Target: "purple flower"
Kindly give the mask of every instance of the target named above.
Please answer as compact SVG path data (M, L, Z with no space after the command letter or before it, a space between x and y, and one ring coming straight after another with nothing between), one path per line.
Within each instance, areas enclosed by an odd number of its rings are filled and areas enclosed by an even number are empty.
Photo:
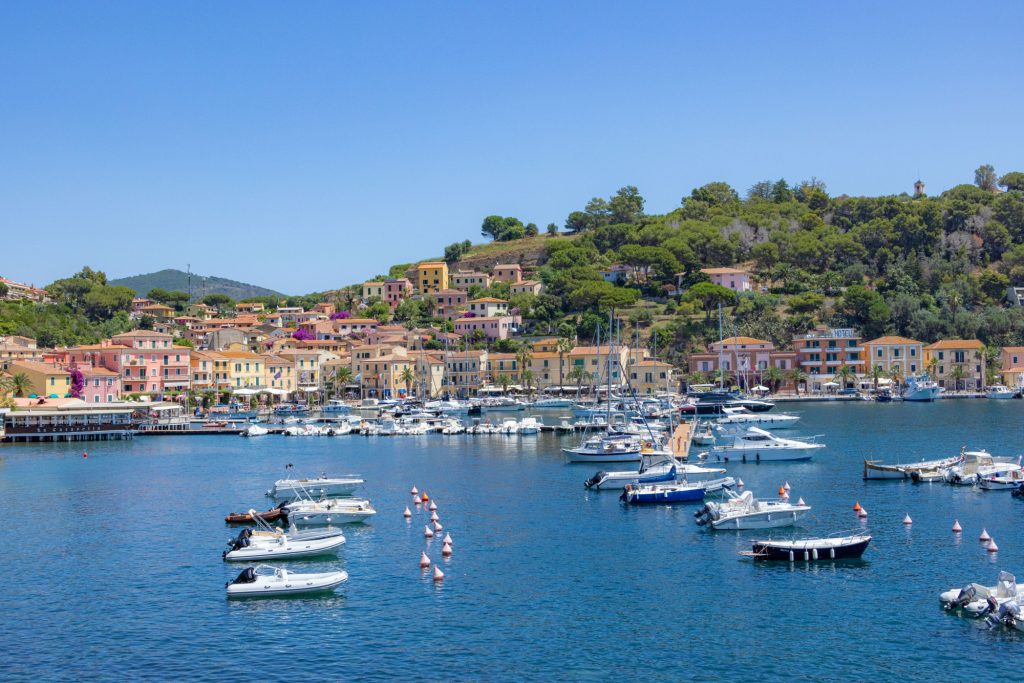
M339 311L328 316L331 321L332 320L346 319L351 317L349 311Z
M315 339L315 335L307 330L299 328L291 335L294 339L302 341L306 341Z

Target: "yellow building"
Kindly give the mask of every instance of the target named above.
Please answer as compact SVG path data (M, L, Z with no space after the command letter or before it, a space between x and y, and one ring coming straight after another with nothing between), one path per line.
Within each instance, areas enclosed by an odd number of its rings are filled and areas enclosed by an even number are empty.
M268 354L263 355L264 371L263 387L285 391L289 393L295 390L295 374L292 360L286 359L275 355Z
M319 389L320 375L320 352L315 350L288 349L277 352L277 356L291 362L295 379L295 388L300 391L311 392Z
M672 391L675 379L673 375L673 366L668 363L652 359L643 359L630 365L629 374L631 387L638 395L650 395L665 392Z
M226 379L226 386L231 389L261 387L264 380L264 357L247 351L224 351L214 354L214 372L219 386L223 386Z
M604 346L577 346L568 354L569 372L578 369L582 369L589 374L590 379L582 381L584 385L591 384L604 386L609 382L608 373L609 368L608 347ZM620 345L613 349L611 355L611 366L610 383L614 386L624 384L624 369L628 363L629 353L629 346Z
M236 314L256 314L264 312L265 308L264 304L261 302L241 302L236 304L235 308Z
M370 281L362 283L361 296L364 301L374 297L383 300L385 291L385 283L381 281Z
M873 368L880 367L888 374L897 369L905 378L925 371L924 346L922 342L898 336L884 336L864 343L867 360L864 372L869 374Z
M426 294L443 290L449 288L449 274L447 262L442 261L436 262L426 262L415 265L415 277L414 286L417 293Z
M974 391L982 389L985 384L984 360L983 356L984 345L980 340L941 340L924 348L924 358L925 368L944 389L954 391L959 389Z
M513 353L503 353L491 352L487 354L485 365L487 382L493 385L500 386L502 377L506 378L509 385L521 385L521 371L517 354Z
M379 398L395 397L405 395L407 387L405 379L411 379L407 386L410 391L416 386L416 357L410 357L405 347L397 346L390 348L383 347L362 350L353 356L353 372L360 382L362 389L367 396ZM405 373L408 368L410 374Z
M447 357L445 373L445 385L448 393L453 396L466 396L479 390L483 383L488 354L485 350L451 351Z
M213 352L203 351L193 351L190 355L190 361L192 389L198 391L211 390L215 388L214 379L214 362L219 359L219 354ZM224 386L227 386L226 379ZM218 356L216 360L214 356Z
M9 363L7 373L10 377L22 373L28 377L31 388L26 396L63 398L71 396L71 385L70 374L59 366L30 360L16 360Z

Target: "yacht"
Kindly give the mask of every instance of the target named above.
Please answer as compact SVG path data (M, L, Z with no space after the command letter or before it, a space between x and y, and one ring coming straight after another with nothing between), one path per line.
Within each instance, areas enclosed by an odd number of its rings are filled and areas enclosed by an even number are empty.
M324 525L363 522L377 513L368 500L347 498L320 500L302 499L290 502L285 507L290 521L307 525Z
M724 426L761 427L775 429L791 428L800 420L800 416L777 413L768 414L760 413L752 413L748 409L740 407L730 408L723 408L724 415L717 420L718 424Z
M685 413L695 414L699 416L725 414L727 409L743 408L751 412L759 413L769 411L774 407L774 403L757 399L745 398L736 393L721 389L712 390L691 395L691 401L680 410ZM690 410L684 409L688 405Z
M733 444L714 447L711 451L719 461L740 458L745 462L750 459L757 462L768 461L789 461L810 460L815 450L825 448L825 444L820 444L810 440L780 438L769 432L757 427L750 427L744 433L734 436Z
M573 405L573 400L569 398L545 398L537 400L534 404L534 407L539 408L565 408Z
M518 424L518 431L520 434L529 435L537 434L541 431L542 419L536 415L531 417L524 417Z
M986 398L991 399L1008 399L1013 398L1015 392L1004 385L998 384L987 387L986 392Z
M1010 475L1021 472L1020 459L1006 456L1000 457L994 457L985 450L979 451L961 451L961 462L960 462L941 470L943 478L948 484L967 486L978 484L980 479Z
M325 414L347 414L351 412L351 406L342 400L332 399L322 408L321 412Z
M810 506L790 503L783 501L758 501L750 490L738 495L727 488L724 489L727 499L721 502L708 502L695 515L698 526L710 525L714 529L746 530L751 529L764 529L791 526L811 509Z
M928 374L917 376L911 376L906 379L906 386L903 395L903 401L931 402L939 398L943 390L937 383L930 379Z

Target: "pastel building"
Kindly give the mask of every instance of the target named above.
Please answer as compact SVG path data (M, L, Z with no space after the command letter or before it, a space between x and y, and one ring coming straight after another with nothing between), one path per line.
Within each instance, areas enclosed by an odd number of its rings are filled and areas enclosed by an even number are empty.
M1016 389L1020 389L1024 384L1024 347L1016 346L1012 347L1002 347L1000 354L1000 363L1002 382L1007 386Z
M673 375L673 366L668 363L652 359L643 359L630 365L629 370L630 385L635 392L642 395L650 395L674 390L673 383L675 379Z
M89 403L111 403L121 401L121 382L118 373L103 367L85 366L76 366L82 374L84 383L80 398Z
M415 283L416 291L421 294L428 294L449 288L449 275L447 262L442 261L435 262L426 262L418 264L414 267L415 275Z
M69 372L57 364L26 360L17 360L10 363L7 372L11 376L23 373L28 379L31 387L29 396L59 398L71 397L71 381Z
M440 318L451 321L461 316L467 306L467 293L463 290L452 288L448 288L432 294L435 301L434 316Z
M978 390L984 387L985 379L983 354L985 345L977 339L970 340L941 340L924 348L924 363L930 374L934 371L934 378L945 390Z
M720 365L730 379L744 386L751 386L761 382L762 373L772 364L772 356L775 352L775 347L771 341L742 336L735 336L710 344L707 352L690 354L690 370L717 378Z
M702 268L702 273L708 276L712 283L722 286L737 292L751 291L752 287L751 276L747 271L739 269L726 267Z
M523 280L523 281L511 284L510 287L510 294L513 295L521 294L538 295L543 292L543 285L540 281L530 280Z
M103 354L104 360L114 363L114 367L104 366L118 372L122 379L123 393L156 393L165 391L186 390L190 386L191 368L189 347L174 345L172 335L153 331L135 330L111 337L111 343L126 348L114 356Z
M492 277L493 281L503 281L513 283L522 281L522 267L518 264L498 264L493 267L492 271L493 275Z
M469 350L450 353L447 357L445 371L445 386L449 395L458 396L466 396L479 390L483 383L488 353L484 350Z
M831 328L820 326L814 330L793 339L793 347L798 356L801 369L807 374L832 377L843 366L848 367L858 374L864 374L867 365L865 349L861 343L861 337L855 330L848 328Z
M384 281L384 300L393 310L404 300L413 294L413 289L412 284L407 278L395 278Z
M383 281L369 281L362 284L361 294L364 301L368 300L374 297L384 300L385 284Z
M461 318L454 320L454 330L456 334L467 336L474 336L479 330L487 340L492 341L500 339L506 339L515 334L522 319L518 316L504 315L506 316Z
M469 312L477 316L485 316L490 317L507 315L509 307L509 302L505 300L491 297L484 297L471 300L467 303Z
M922 342L903 337L890 335L881 337L864 343L866 358L865 372L869 373L876 367L880 367L887 375L896 372L903 376L910 376L924 372L924 346Z
M485 289L491 285L491 277L489 274L475 271L459 271L452 274L450 280L451 287L457 289L468 290L473 286Z

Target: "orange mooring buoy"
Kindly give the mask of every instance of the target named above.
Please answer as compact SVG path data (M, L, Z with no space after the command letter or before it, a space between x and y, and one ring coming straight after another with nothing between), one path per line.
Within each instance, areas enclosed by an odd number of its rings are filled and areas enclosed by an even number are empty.
M429 497L425 491L421 494L421 499L423 503L425 503L429 501Z
M859 502L855 502L855 504L853 507L853 511L858 512L861 510L861 506L860 506Z

